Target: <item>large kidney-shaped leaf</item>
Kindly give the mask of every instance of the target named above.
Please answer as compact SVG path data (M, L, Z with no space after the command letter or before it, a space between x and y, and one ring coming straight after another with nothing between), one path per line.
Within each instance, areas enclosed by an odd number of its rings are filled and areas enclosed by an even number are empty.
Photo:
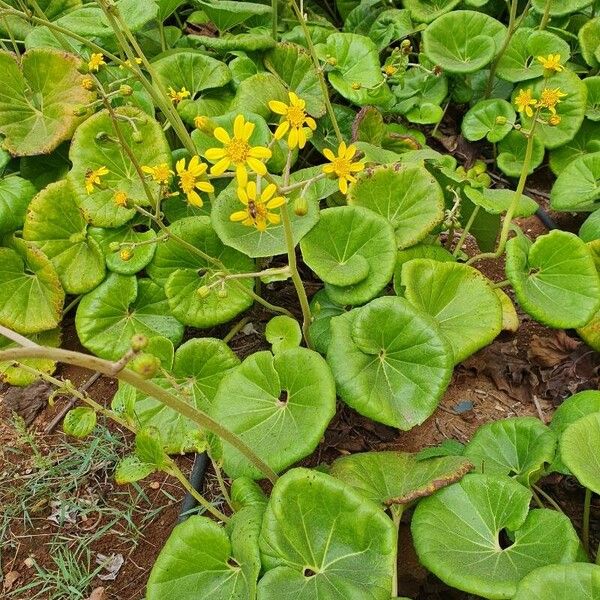
M459 480L472 469L472 464L466 459L460 456L445 456L419 460L413 453L386 451L359 453L337 459L332 465L329 473L355 488L368 498L379 504L388 506L394 504L407 505Z
M439 245L421 243L399 251L397 255L393 284L394 290L398 296L403 296L404 292L402 280L402 271L404 264L415 259L419 259L423 258L441 262L456 262L455 257L447 250L443 246Z
M460 3L460 0L404 0L403 5L409 10L412 17L415 21L429 23L444 14L450 11Z
M54 265L64 290L71 294L83 294L93 289L104 279L105 271L104 256L97 242L87 235L87 224L75 200L72 189L67 180L62 180L48 186L34 198L29 206L23 230L23 237L41 249Z
M592 390L586 390L573 395L566 399L557 409L552 417L550 427L559 438L567 428L581 418L591 413L600 412L600 391ZM559 447L554 460L548 469L549 472L557 471L564 474L570 474L570 472L562 460Z
M523 88L532 90L533 98L539 98L544 88L559 89L567 95L556 108L557 113L560 117L560 123L554 126L543 122L536 125L535 137L541 141L545 147L551 149L556 148L568 142L574 137L581 126L584 119L587 105L587 87L576 74L567 70L546 78L541 78L529 85L525 84L516 87L516 92ZM532 119L521 113L521 119L524 126L530 128Z
M344 483L326 474L301 468L285 473L275 485L265 513L260 538L260 548L266 573L260 580L258 588L260 600L281 600L285 598L301 598L305 600L389 600L397 543L395 530L391 521L378 506Z
M548 509L529 510L531 494L527 488L506 476L494 475L468 474L460 481L421 501L415 510L411 527L415 548L420 561L425 567L447 584L469 593L493 599L508 599L514 596L519 581L532 570L545 565L576 561L580 541L568 517Z
M584 326L592 318L600 303L600 282L591 253L585 243L572 233L557 230L540 237L533 243L523 235L511 239L507 244L506 273L514 289L518 301L524 309L538 321L555 328L574 328Z
M171 239L157 247L153 260L147 267L148 274L160 284L165 286L165 290L172 313L184 324L196 327L208 327L226 322L252 305L252 299L249 294L254 288L254 279L229 280L219 285L206 294L199 290L219 281L216 274L221 272L218 266L181 245L177 240ZM254 261L236 250L224 246L211 226L209 217L186 217L175 222L168 228L172 233L200 250L206 255L219 261L232 273L254 272Z
M466 196L476 205L482 208L487 212L491 214L500 214L506 212L512 203L516 192L509 189L491 189L485 188L479 189L469 186L465 186L463 190ZM530 197L522 194L519 199L513 216L517 217L532 216L540 206Z
M485 424L478 429L472 439L465 447L464 456L468 458L484 473L508 475L515 478L524 485L528 486L536 482L541 476L547 464L551 463L555 455L557 440L555 433L535 417L516 417Z
M91 224L101 227L116 227L124 224L136 214L136 210L118 205L114 199L116 192L124 192L131 201L142 206L147 206L149 202L144 187L132 161L119 143L114 124L108 112L104 110L95 114L77 129L69 153L73 166L68 176L80 205L87 219ZM164 163L171 164L171 155L165 136L159 123L139 109L132 107L115 108L116 114L124 119L118 119L118 128L140 165L154 166ZM86 188L86 176L90 170L96 170L103 166L110 171L101 178L101 186L96 186L89 194ZM145 182L153 198L158 198L159 186L153 180ZM136 133L136 129L141 136L141 142Z
M537 13L542 14L547 10L551 16L563 16L575 12L592 4L593 0L532 0L532 6Z
M12 247L0 248L0 287L2 294L0 301L0 324L26 335L56 328L61 318L64 299L64 291L52 262L34 245L14 237L10 243Z
M147 600L164 600L175 597L179 600L196 600L201 597L210 600L254 600L256 596L256 583L260 570L260 558L258 542L264 506L254 505L244 507L233 516L226 530L212 520L202 516L193 516L176 526L158 556L149 577L146 593Z
M519 177L523 169L526 155L527 140L521 131L512 130L498 143L498 149L497 164L501 171L510 177ZM539 167L543 160L545 151L544 145L536 135L533 139L533 145L528 174L533 173L536 168Z
M170 374L170 378L159 375L152 380L196 408L205 411L209 410L219 384L228 371L239 364L239 360L223 341L213 338L193 338L178 348L175 354L172 368L167 367ZM158 430L166 452L170 454L187 452L195 450L199 435L198 425L163 403L127 384L120 383L118 391L113 400L113 409L124 412L138 426L153 426Z
M22 227L26 215L27 207L36 192L35 186L29 181L18 176L10 176L0 180L0 235L13 232Z
M125 276L112 273L99 287L84 296L78 306L75 321L77 332L82 344L93 353L105 359L118 360L130 349L132 335L143 334L150 338L156 336L166 337L176 345L180 342L183 335L183 325L171 314L163 289L148 279L137 280L135 276Z
M267 351L252 354L237 368L226 376L219 387L209 412L214 419L241 438L268 464L276 471L280 471L311 453L317 445L335 411L335 385L330 371L324 359L318 353L302 348L293 348L274 355ZM247 475L258 479L263 475L235 449L227 443L223 443L214 453L222 456L224 470L232 477Z
M582 56L587 64L596 69L600 66L600 40L599 36L600 32L600 17L595 18L590 20L579 29L578 36Z
M442 221L444 213L444 201L442 189L432 175L423 166L394 164L396 165L384 165L366 170L349 189L348 204L366 207L388 219L394 227L398 248L406 248L420 241L437 225Z
M512 600L545 600L563 598L586 600L600 600L600 566L584 563L574 563L563 565L550 565L536 569L524 577L519 583L516 594Z
M365 208L354 206L345 206L322 210L319 222L300 242L304 262L325 282L328 296L337 304L363 304L377 295L392 278L396 257L396 248L393 229L385 219Z
M345 402L362 414L379 422L407 430L422 422L433 413L450 380L453 364L452 348L433 318L413 306L406 300L396 297L384 297L373 300L367 305L331 319L332 335L327 357L336 381L338 393Z
M325 44L318 44L316 48L320 58L325 61L335 62L328 74L329 81L334 89L350 102L360 105L380 105L388 103L392 97L391 92L382 75L377 47L371 39L365 36L353 33L332 33Z
M412 304L434 317L438 323L441 331L451 344L455 363L459 363L478 350L492 342L502 329L502 306L496 294L486 278L477 270L469 266L453 262L442 262L430 259L416 259L406 263L402 269L402 284L405 288L404 295Z
M577 159L586 155L600 151L600 122L595 122L586 118L574 138L562 146L553 150L550 152L549 163L553 173L558 176L565 170L568 165ZM577 180L572 181L569 185L583 184L582 190L584 194L588 194L594 190L596 181L592 180L580 182ZM566 188L563 188L561 193L563 202L577 202L573 199L567 199L564 194ZM600 83L600 77L597 78Z
M600 151L577 158L568 164L559 175L551 191L551 206L554 210L563 211L593 211L600 207Z
M516 116L515 110L507 101L495 98L494 99L482 100L473 106L465 115L462 122L461 130L466 139L473 141L477 141L485 138L490 142L495 143L501 140L512 130Z
M567 427L563 432L559 441L561 458L566 466L582 485L596 494L600 494L600 460L598 454L598 449L600 442L600 412L594 412L582 417Z
M271 13L271 7L263 4L245 1L241 3L229 0L200 0L199 3L206 14L221 32L228 30L254 16L266 15Z
M322 354L326 354L331 337L330 323L332 318L340 315L347 311L345 308L333 302L329 297L325 289L321 289L312 298L310 304L312 319L310 326L310 337L315 349Z
M82 87L83 76L77 70L81 63L80 59L64 52L48 48L40 48L26 51L19 60L13 54L0 51L0 134L4 135L3 147L12 154L19 156L49 153L62 142L69 139L83 118L75 115L76 110L90 102L94 96Z
M506 29L504 25L495 19L483 13L469 10L459 10L442 15L430 24L423 34L424 52L427 58L447 71L453 73L472 73L486 66L498 53L506 35Z

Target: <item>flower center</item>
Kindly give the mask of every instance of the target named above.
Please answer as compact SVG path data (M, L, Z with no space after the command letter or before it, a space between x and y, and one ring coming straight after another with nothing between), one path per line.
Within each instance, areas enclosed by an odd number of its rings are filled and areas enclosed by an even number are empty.
M167 165L160 165L155 168L155 177L157 181L167 181L169 178L169 169Z
M181 187L186 194L194 190L195 185L196 181L196 177L188 171L183 171L180 175L180 183Z
M243 163L247 160L250 149L249 144L245 140L238 138L234 137L227 145L225 149L231 161L235 163Z
M302 128L305 120L306 114L304 110L298 106L289 106L287 110L287 119L293 128Z
M335 172L338 177L342 177L350 175L351 171L350 170L350 161L343 157L336 157L332 162L333 168Z

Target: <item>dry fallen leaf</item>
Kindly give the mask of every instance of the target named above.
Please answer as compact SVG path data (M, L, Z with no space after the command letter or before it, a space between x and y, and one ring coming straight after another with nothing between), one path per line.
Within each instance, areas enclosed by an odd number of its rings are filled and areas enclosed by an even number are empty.
M156 490L160 488L160 483L155 481L149 484L149 487L154 490Z
M21 575L18 571L10 571L5 575L3 583L3 592L9 592L12 588Z
M96 563L103 566L104 573L98 575L99 579L106 581L111 581L115 580L124 562L124 558L122 554L112 554L108 556L98 553L96 556Z
M105 589L104 587L96 587L91 593L87 600L106 600Z
M34 555L31 555L23 561L24 566L25 566L28 568L32 568L35 564L35 562Z
M551 337L542 337L534 335L531 340L528 352L528 358L534 363L542 367L553 367L564 361L581 345L580 341L568 336L564 331L560 330Z

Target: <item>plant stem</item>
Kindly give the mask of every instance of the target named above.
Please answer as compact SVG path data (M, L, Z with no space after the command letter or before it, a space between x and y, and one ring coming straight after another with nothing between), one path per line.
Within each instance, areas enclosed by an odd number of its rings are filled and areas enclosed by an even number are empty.
M323 71L318 58L310 32L304 19L304 17L297 4L296 0L291 0L291 6L301 27L306 40L313 63L317 72L327 111L339 143L344 142L330 99L328 90Z
M393 567L392 588L392 599L398 597L398 544L399 530L404 507L401 505L392 505L390 508L393 522L397 532L396 549L395 558Z
M583 515L582 534L582 538L584 549L589 556L589 537L590 517L590 513L592 493L590 489L586 489L585 493Z
M486 259L494 259L500 257L504 251L508 237L513 218L524 190L529 172L533 150L534 132L539 112L539 107L533 118L531 129L527 134L527 145L523 165L517 187L510 205L503 221L500 237L497 249L493 252L479 254L473 257L466 262L468 265L479 260Z
M475 219L477 216L480 209L480 206L475 206L466 224L456 245L452 254L455 258L461 250L465 240Z
M230 509L235 512L231 499L230 495L225 484L225 483L219 463L209 456L221 491L226 502Z
M272 34L273 38L277 43L278 37L278 0L271 0L272 12Z
M187 492L195 498L198 502L198 503L219 520L227 523L230 519L215 507L198 492L189 482L187 478L172 459L169 459L170 464L168 468L167 472L177 478Z
M516 15L518 4L518 0L511 0L511 3L509 13L509 20L507 33L502 46L498 54L494 59L490 67L490 71L485 90L485 98L489 98L493 88L493 84L498 64L506 50L516 29L515 25L516 19Z
M278 478L277 474L237 435L225 428L206 413L181 400L171 393L149 380L144 379L129 369L124 369L115 373L115 363L100 358L69 350L39 346L0 351L0 361L17 361L28 358L44 358L58 362L67 363L103 373L128 383L137 389L154 398L196 423L201 427L216 435L234 447L255 467L274 483Z
M546 0L546 2L542 19L539 26L539 30L541 31L545 29L548 23L550 18L550 14L551 0Z
M564 512L558 503L548 494L541 488L534 484L533 483L532 488L544 498L556 511L562 513Z

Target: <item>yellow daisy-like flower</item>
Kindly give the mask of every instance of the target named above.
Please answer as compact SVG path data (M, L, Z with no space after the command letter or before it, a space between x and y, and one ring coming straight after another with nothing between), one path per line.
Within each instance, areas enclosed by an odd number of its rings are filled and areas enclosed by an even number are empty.
M133 64L129 59L124 62L124 64L119 65L119 69L131 68L129 69L133 68ZM142 59L138 57L135 57L134 60L135 64L139 65L142 64Z
M521 89L515 98L514 102L519 112L525 112L526 115L530 117L533 116L533 111L532 106L536 106L537 100L533 97L531 89Z
M128 198L126 193L122 191L117 191L115 194L113 199L116 205L122 207L126 207L127 205Z
M85 89L89 91L93 90L95 86L95 85L94 81L92 77L84 77L81 82L81 86Z
M265 175L267 171L266 167L262 160L268 160L271 156L271 150L262 146L251 146L249 140L256 126L252 123L245 121L244 115L237 115L234 122L232 138L223 127L214 128L213 134L216 139L223 144L223 148L210 148L205 153L206 158L214 163L210 170L211 174L218 175L223 173L233 165L236 171L237 180L240 185L245 186L248 180L247 167L261 175Z
M556 105L561 102L563 98L567 96L567 94L560 91L560 88L544 88L540 96L537 106L549 109L552 115L556 114Z
M537 56L538 63L541 63L544 69L555 72L560 72L564 70L564 67L561 63L561 58L560 54L550 54L546 57L542 56Z
M391 64L389 64L384 66L382 70L385 75L389 77L393 76L397 73L398 69L397 67Z
M154 181L162 185L167 185L174 172L169 169L169 165L166 163L162 163L153 167L145 165L141 167L143 172L150 175Z
M339 145L337 157L330 149L326 148L323 151L325 156L331 163L323 166L323 172L329 175L333 175L338 178L339 189L345 195L348 190L348 183L356 181L354 174L363 170L365 165L361 162L351 162L356 153L356 147L352 145L348 146L343 142Z
M281 121L274 134L275 139L282 139L289 130L288 145L290 149L298 148L302 149L306 145L307 139L304 128L305 126L314 131L316 128L316 122L312 117L308 116L305 109L306 105L306 101L298 97L295 93L290 91L288 94L290 103L289 105L277 100L273 100L268 103L269 107L273 112L282 116Z
M184 99L191 96L190 92L184 87L183 87L178 91L171 87L168 87L168 93L170 98L172 102L176 105Z
M110 172L104 165L98 168L93 170L88 170L85 176L85 185L87 193L90 194L94 191L95 186L101 185L101 178L106 175Z
M286 201L283 196L279 196L273 197L277 189L276 184L270 184L265 187L259 197L257 197L257 187L255 181L250 181L243 187L238 187L237 194L241 203L245 205L245 209L240 211L233 212L230 216L230 220L234 222L242 222L243 225L253 227L262 232L266 230L269 224L279 224L281 219L279 214L268 211L281 207Z
M103 54L99 53L92 53L89 60L88 65L89 70L92 71L97 72L101 66L106 65Z
M214 186L209 182L202 179L208 168L206 164L201 162L199 156L195 155L190 160L186 169L184 157L176 162L176 171L179 178L179 185L186 196L189 204L196 207L203 207L203 201L200 196L196 191L197 190L209 193L214 192Z

